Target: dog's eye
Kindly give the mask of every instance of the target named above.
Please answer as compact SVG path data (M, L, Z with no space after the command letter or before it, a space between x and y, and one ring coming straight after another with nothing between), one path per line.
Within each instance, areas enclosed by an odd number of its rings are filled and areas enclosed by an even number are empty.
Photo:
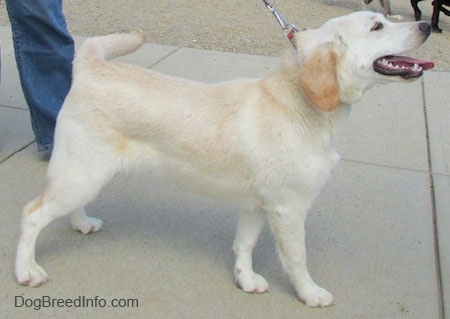
M376 22L372 27L370 31L374 31L381 30L383 28L383 24L379 22Z

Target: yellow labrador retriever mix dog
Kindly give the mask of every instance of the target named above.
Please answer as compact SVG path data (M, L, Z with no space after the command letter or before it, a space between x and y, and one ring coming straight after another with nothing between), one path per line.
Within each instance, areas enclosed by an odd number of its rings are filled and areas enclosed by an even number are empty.
M134 51L144 43L144 36L135 34L117 34L89 39L80 48L75 58L73 84L58 117L53 154L49 164L45 188L39 196L24 207L15 266L16 279L22 285L39 286L47 280L47 274L35 260L35 244L40 231L54 219L69 214L73 228L85 234L101 230L102 221L85 215L84 206L93 200L117 172L133 167L146 168L201 193L227 199L236 203L242 208L233 247L236 257L234 272L237 285L246 292L264 293L269 289L266 280L252 270L252 253L266 218L271 225L283 265L301 301L312 307L330 305L334 301L332 295L313 281L307 270L304 223L308 210L339 158L335 150L335 135L348 116L351 104L360 99L364 91L376 84L394 81L407 81L421 76L423 71L433 67L433 63L398 55L422 44L430 34L430 27L426 22L391 23L380 13L358 12L330 20L318 29L301 31L295 35L296 53L285 59L278 71L260 80L240 80L211 85L168 76L131 65L107 60Z

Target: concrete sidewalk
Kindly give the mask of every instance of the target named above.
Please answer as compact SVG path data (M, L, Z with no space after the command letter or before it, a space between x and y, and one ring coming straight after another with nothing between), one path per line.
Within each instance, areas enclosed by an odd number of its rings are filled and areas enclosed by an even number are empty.
M129 315L138 318L372 318L413 318L418 319L445 318L450 319L450 231L450 73L427 72L423 79L411 84L393 84L372 89L354 108L349 124L339 142L339 150L343 159L312 209L307 224L307 242L310 271L317 282L333 293L336 305L323 309L310 309L298 301L276 255L273 238L266 226L254 255L255 270L265 276L270 285L269 293L258 295L244 294L234 286L232 273L234 258L231 250L237 218L235 208L182 192L148 175L120 176L107 186L98 199L89 206L89 213L105 221L105 228L97 234L85 236L71 230L67 219L57 220L42 232L37 245L37 260L49 272L50 282L37 289L19 286L12 275L22 206L39 193L43 182L47 162L39 160L15 64L9 27L0 27L0 43L2 51L2 75L0 93L0 288L0 308L2 318L122 318ZM239 77L260 77L277 67L279 59L264 57L145 44L142 49L122 59L168 74L209 82L221 81ZM39 309L38 301L49 297L67 299L89 298L106 307L43 307L38 311L22 304L32 302ZM115 299L138 299L138 307L113 308L107 306Z

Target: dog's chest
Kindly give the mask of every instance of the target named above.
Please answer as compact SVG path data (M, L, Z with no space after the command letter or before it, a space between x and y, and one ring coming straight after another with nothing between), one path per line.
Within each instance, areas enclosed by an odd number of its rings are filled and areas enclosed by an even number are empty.
M273 133L272 138L261 141L259 149L255 149L254 159L260 169L258 174L263 175L270 180L279 180L278 183L284 183L283 180L289 181L288 183L312 184L314 180L318 182L327 178L330 172L340 159L335 149L335 133L332 127L323 125L318 127L293 126L289 127L285 127L281 130L277 134Z

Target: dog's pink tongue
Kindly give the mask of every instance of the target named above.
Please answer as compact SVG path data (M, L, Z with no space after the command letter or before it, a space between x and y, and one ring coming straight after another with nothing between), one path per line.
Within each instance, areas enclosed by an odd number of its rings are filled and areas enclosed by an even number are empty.
M405 56L392 56L387 60L392 63L397 64L404 63L413 64L411 65L416 64L420 66L424 70L428 70L433 68L434 67L434 63L430 61L421 60L416 58Z

